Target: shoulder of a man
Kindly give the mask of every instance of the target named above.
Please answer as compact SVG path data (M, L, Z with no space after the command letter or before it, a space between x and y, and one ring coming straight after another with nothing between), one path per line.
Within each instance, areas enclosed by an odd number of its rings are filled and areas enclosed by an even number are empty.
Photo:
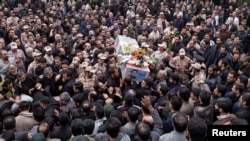
M117 136L116 141L131 141L130 137L124 132L120 132L118 135L118 138Z
M95 140L98 141L109 141L109 140L108 136L104 133L98 133L97 135L96 133Z

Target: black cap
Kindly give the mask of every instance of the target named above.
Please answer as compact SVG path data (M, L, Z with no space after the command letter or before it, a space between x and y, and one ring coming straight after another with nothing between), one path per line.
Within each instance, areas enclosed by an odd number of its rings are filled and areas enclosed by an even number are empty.
M196 49L196 54L201 55L205 54L203 53L205 52L200 49Z
M198 61L199 61L203 62L205 59L203 56L196 54L195 53L194 58Z

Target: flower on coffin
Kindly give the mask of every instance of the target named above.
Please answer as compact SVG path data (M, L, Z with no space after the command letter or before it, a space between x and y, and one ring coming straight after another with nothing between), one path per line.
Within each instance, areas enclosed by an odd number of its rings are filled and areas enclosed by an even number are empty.
M144 67L148 67L150 65L146 62L144 62L143 65Z
M133 52L132 50L132 59L133 59L137 60L139 55L141 54L141 49L139 48L135 48Z
M155 65L156 64L156 60L154 59L148 59L147 63L148 61L148 64Z
M126 63L136 65L138 60L130 60Z
M121 61L119 61L120 65L129 64L134 65L140 67L148 67L151 63L155 62L154 61L151 57L141 54L142 53L140 48L138 49L134 49L131 54L132 55L118 55L118 57L119 57Z
M147 48L141 48L141 54L143 55L147 55Z
M129 54L131 49L131 44L124 44L122 54Z

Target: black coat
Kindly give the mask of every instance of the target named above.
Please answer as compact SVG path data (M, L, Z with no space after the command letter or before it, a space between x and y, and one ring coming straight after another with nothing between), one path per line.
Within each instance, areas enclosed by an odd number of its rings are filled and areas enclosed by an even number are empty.
M204 62L207 68L214 63L214 50L210 47L209 47L205 50L201 50L204 51L203 58L204 56L205 60Z
M46 78L48 77L43 77L42 79L38 79L38 82L42 84L42 88L45 89L47 87L49 87L48 90L51 95L56 96L54 95L60 93L58 92L56 83L55 78L57 74L55 73L54 73L51 79Z
M238 113L237 111L236 115L239 119L240 118L247 120L248 123L250 123L250 107L246 108L242 108Z
M180 49L185 47L183 43L176 43L178 44L173 44L172 49L173 52L175 56L177 55Z
M20 95L21 94L29 94L29 91L30 89L35 87L36 83L36 78L35 76L31 74L27 74L25 80L23 82L22 81L20 85L16 85L15 88L15 93Z
M173 23L176 28L177 28L180 33L181 31L184 26L184 20L182 19L175 19Z

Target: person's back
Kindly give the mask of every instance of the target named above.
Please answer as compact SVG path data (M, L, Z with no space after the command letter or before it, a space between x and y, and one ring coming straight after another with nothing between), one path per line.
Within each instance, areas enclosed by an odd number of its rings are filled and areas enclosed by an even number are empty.
M250 123L250 93L246 93L242 95L240 99L241 103L242 103L241 108L236 114L237 118L241 118L247 120L248 123Z
M182 102L180 97L176 96L172 96L174 97L171 97L169 104L170 110L170 112L166 120L164 121L163 126L164 133L168 133L172 131L173 131L173 127L172 122L173 118L172 118L175 113L179 111L180 111L181 105L182 107Z
M63 112L61 112L58 117L58 120L60 125L58 129L53 131L50 136L52 138L61 139L61 141L65 141L69 140L72 135L72 134L69 127L68 126L69 122L69 118L67 114Z
M2 138L6 140L7 141L11 141L15 139L15 134L14 130L6 130L2 132Z
M205 141L206 139L207 130L207 126L205 120L197 116L193 116L188 122L187 129L187 135L190 141Z
M4 118L3 123L3 129L6 130L13 130L15 135L15 139L20 140L26 140L24 141L28 140L28 135L26 131L18 131L18 132L14 130L15 128L15 122L16 124L15 117L13 116L8 116Z
M95 136L95 140L98 141L106 140L109 141L107 140L120 141L131 141L130 137L125 133L124 132L120 132L121 124L121 123L118 118L114 117L112 117L108 119L107 120L105 124L106 124L106 133L99 133Z
M200 107L204 109L205 111L205 119L206 123L210 125L211 124L213 123L214 119L213 120L214 116L214 107L212 103L210 103L211 99L211 93L203 90L202 89L199 95L200 101L200 106L195 107L197 108Z
M29 112L29 111L31 104L30 102L26 101L21 101L19 105L19 108L21 111L17 117L15 118L16 122L16 131L28 131L32 129L33 127L33 125L38 124L38 121L34 120L33 113Z
M188 141L186 137L185 130L186 130L188 121L185 114L181 112L178 112L173 115L173 119L172 123L173 123L174 130L169 133L165 134L161 136L160 137L159 141Z
M95 125L95 124L94 120L90 119L85 119L83 122L83 126L84 136L88 138L89 140L90 141L95 141L95 134L93 134L94 129Z
M189 101L190 97L190 91L189 89L185 87L181 87L179 91L179 95L183 102L182 101L182 106L180 110L182 112L191 117L193 114L194 109L194 105L193 103Z
M151 132L150 126L146 123L145 122L142 122L138 123L136 127L137 133L133 139L133 141L149 141L151 140L151 136L150 132Z
M121 132L122 131L126 133L127 133L132 139L135 134L136 130L135 130L137 122L136 122L138 118L139 114L139 110L135 107L131 107L130 109L129 107L128 114L128 119L127 117L128 122L121 128Z

